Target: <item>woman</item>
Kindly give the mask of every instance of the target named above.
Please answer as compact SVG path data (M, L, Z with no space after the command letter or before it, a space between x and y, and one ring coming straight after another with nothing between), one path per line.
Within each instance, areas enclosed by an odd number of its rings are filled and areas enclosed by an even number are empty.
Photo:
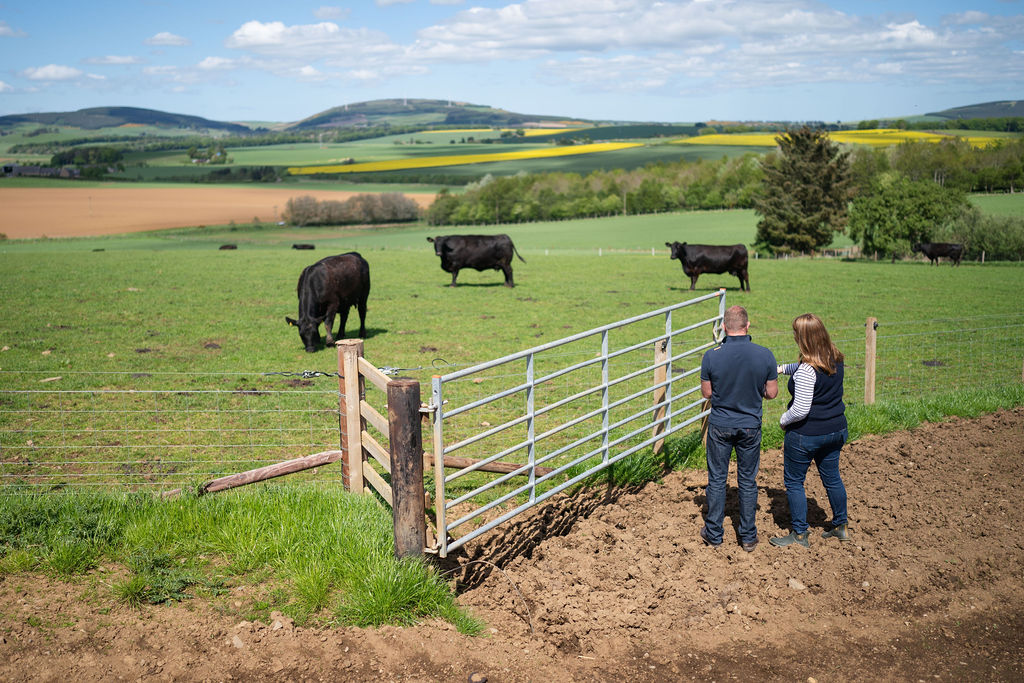
M791 532L786 536L770 539L770 544L781 547L796 543L809 548L807 517L807 505L804 483L811 461L815 463L827 493L833 517L822 537L848 541L847 518L847 495L839 471L840 450L848 438L843 396L844 357L833 344L823 323L817 316L807 313L793 320L794 335L799 351L799 362L778 366L778 373L790 375L788 386L792 399L779 422L785 431L784 446L784 477L791 518Z

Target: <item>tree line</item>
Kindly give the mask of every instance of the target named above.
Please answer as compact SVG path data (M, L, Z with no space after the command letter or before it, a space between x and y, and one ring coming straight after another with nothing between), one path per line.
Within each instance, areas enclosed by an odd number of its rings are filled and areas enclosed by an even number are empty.
M968 191L998 189L1013 192L1024 186L1024 140L1014 140L991 147L977 149L957 139L937 143L908 142L887 150L863 151L851 154L829 140L826 132L804 128L779 136L779 150L764 159L764 185L754 204L758 216L756 247L774 254L811 251L827 246L837 233L847 232L860 245L864 253L898 258L911 252L914 242L964 242L967 258L1024 259L1024 218L984 216L968 199Z
M804 214L825 209L809 205L821 191L811 180L840 184L834 188L826 188L826 197L836 191L835 205L820 216L824 225L839 228L845 227L845 205L856 196L870 192L877 177L893 172L914 180L930 180L942 187L964 191L1013 192L1024 189L1024 140L1012 139L992 147L977 148L956 137L939 143L907 142L891 148L858 147L845 151L829 141L825 130L804 128L805 133L786 133L777 138L780 148L766 155L753 155L709 161L658 162L635 170L597 170L585 175L573 173L522 173L512 176L487 176L468 185L464 194L441 193L427 212L427 221L433 225L511 223L699 209L768 208L766 202L781 200L771 192L789 174L795 179L794 193L804 188L816 189L791 210ZM818 142L830 144L831 157L840 158L841 174L830 179L820 173L834 174L827 166ZM820 157L805 170L793 166L779 176L776 168L815 153ZM796 252L820 246L819 240L791 240L784 246ZM789 139L803 140L804 149L785 149Z
M287 201L283 215L284 220L296 226L339 225L411 222L419 219L419 206L411 199L400 193L384 193L382 194L358 194L343 201L331 200L320 201L309 195L291 198Z
M442 190L427 212L426 220L433 225L512 223L620 215L633 215L689 209L750 208L761 181L758 156L749 154L742 157L712 161L657 163L633 170L597 170L585 175L574 173L521 173L511 176L488 176L469 185L464 193L457 195Z

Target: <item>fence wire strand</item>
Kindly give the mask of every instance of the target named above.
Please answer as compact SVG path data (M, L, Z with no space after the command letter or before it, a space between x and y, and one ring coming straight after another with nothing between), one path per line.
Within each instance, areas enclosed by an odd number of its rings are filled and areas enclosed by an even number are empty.
M186 372L30 371L0 370L0 495L105 486L132 489L172 488L340 447L340 394L337 373L307 371L190 373ZM1020 384L1024 367L1024 312L1004 315L907 321L881 321L877 333L876 398L880 401ZM864 401L865 336L863 324L832 328L833 340L846 357L845 393L848 406ZM550 390L569 395L593 386L602 369L595 365L537 387L538 409ZM486 396L523 373L495 367L495 371L458 379L467 397ZM797 360L791 329L756 333L753 340L772 349L780 363ZM381 367L426 381L441 368L465 368L478 363L456 359L433 359L416 367ZM291 478L311 483L341 484L341 467L321 467L317 473L294 474ZM645 351L615 360L621 373L649 368L653 359ZM592 358L599 349L584 346L551 353L549 359ZM464 437L479 431L482 421L497 425L504 415L500 412L466 421ZM695 372L701 357L672 360L672 376ZM777 420L786 407L785 389L779 399L765 403L765 421ZM577 418L595 410L596 399L584 396L574 408ZM543 412L537 416L537 434L543 433Z

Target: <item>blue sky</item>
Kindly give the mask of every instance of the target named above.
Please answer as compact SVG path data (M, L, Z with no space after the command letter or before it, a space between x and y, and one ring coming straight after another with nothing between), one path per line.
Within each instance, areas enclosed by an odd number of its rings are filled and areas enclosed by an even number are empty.
M1024 0L867 0L859 2L796 0L386 0L334 3L293 0L0 1L0 114L74 110L97 106L135 106L222 120L296 121L337 105L390 97L449 99L531 113L604 120L676 121L737 120L851 120L912 115L986 101L1024 99Z

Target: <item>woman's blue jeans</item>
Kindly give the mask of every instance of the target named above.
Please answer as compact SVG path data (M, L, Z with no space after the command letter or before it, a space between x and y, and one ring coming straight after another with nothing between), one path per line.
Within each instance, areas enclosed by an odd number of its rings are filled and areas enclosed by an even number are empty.
M848 438L848 431L844 429L834 433L817 436L809 436L790 431L786 432L784 440L784 481L790 510L792 531L801 534L807 531L807 503L804 484L811 461L816 464L820 478L826 490L832 512L832 527L847 523L847 494L839 472L840 451Z

